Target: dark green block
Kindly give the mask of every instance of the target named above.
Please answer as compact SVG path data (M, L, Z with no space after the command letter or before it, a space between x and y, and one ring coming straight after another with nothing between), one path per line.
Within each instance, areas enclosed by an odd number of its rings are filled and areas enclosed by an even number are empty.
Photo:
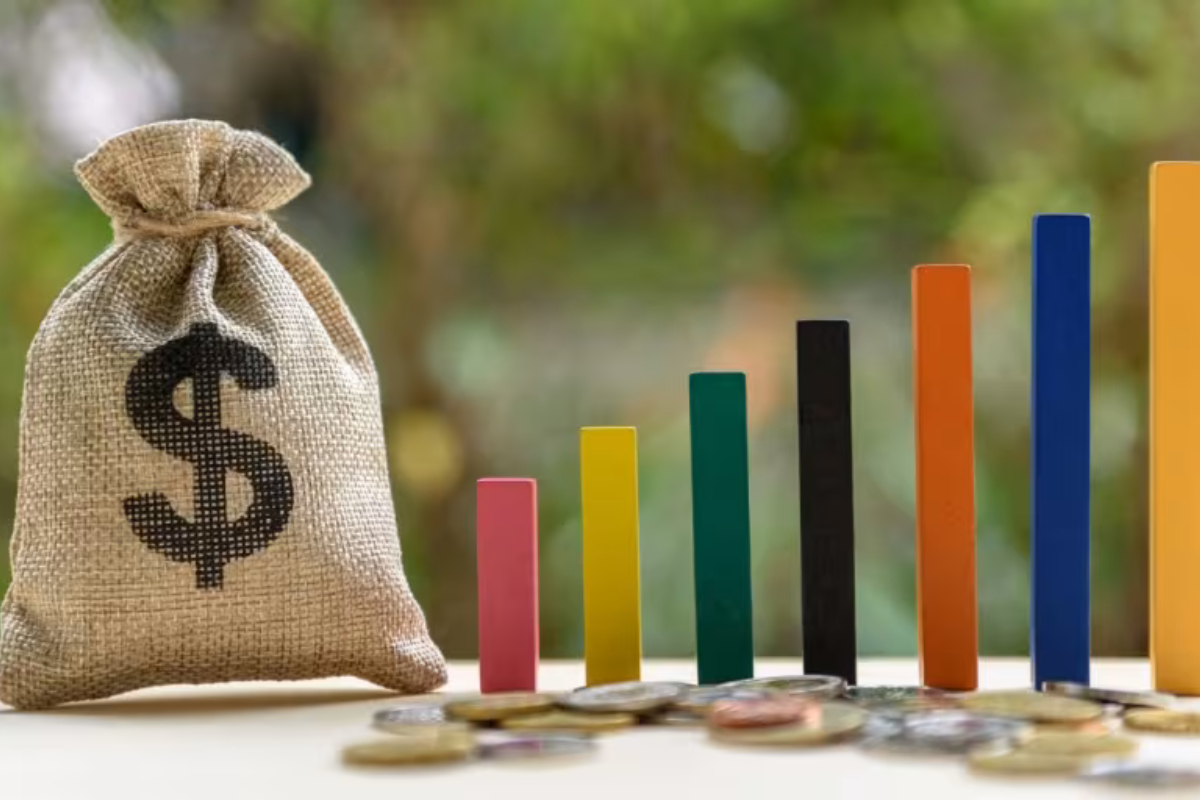
M746 383L744 373L694 373L690 377L691 456L698 665L699 681L702 685L753 677L753 647Z

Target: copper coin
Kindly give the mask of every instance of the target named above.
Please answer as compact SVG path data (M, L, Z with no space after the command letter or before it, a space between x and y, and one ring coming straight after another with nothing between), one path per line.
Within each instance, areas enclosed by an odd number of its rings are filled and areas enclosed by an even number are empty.
M711 725L723 728L757 728L800 723L818 724L822 710L818 703L797 697L784 695L765 699L719 700L712 705L708 714L708 720Z
M707 728L711 738L722 743L753 746L813 746L843 740L858 733L867 717L867 712L855 705L834 701L821 703L821 713L814 723L803 722L755 728L721 728L710 723Z

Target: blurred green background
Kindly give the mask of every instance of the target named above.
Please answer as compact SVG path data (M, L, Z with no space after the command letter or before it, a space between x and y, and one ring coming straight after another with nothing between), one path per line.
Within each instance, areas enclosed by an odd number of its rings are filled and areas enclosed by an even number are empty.
M1029 223L1033 212L1090 212L1094 223L1094 652L1107 656L1146 651L1146 186L1151 161L1195 157L1200 129L1200 5L1190 0L506 0L49 0L0 3L0 536L7 538L13 514L24 351L57 292L111 239L107 221L72 178L71 164L109 135L150 120L197 115L262 130L284 143L315 177L315 187L282 211L283 226L318 255L361 322L379 366L406 566L436 638L453 657L475 655L474 479L492 474L539 478L543 655L578 656L582 641L577 430L583 424L639 427L644 635L649 657L694 653L686 375L711 367L746 371L749 396L756 646L761 655L799 653L799 566L793 320L810 315L852 320L859 646L863 655L915 653L909 267L922 262L974 264L980 645L985 654L1024 654L1028 641Z

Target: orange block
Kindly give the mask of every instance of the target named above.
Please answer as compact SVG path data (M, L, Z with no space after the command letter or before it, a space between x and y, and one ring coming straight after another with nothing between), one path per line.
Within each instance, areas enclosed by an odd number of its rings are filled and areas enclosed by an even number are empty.
M1200 291L1200 163L1190 162L1157 162L1151 172L1150 211L1150 657L1155 688L1172 693L1200 695L1200 631L1195 623L1200 603L1200 501L1200 317L1197 301Z
M917 505L916 510L918 637L922 682L929 686L953 690L972 690L977 686L977 621L973 425L972 341L970 295L970 267L963 265L925 265L914 268L912 276Z

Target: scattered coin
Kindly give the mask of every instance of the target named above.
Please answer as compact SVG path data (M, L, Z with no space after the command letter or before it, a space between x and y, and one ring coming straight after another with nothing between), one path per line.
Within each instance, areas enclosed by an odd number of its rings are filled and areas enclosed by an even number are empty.
M1083 722L1101 717L1104 709L1100 704L1087 700L1030 691L991 691L966 694L959 697L963 708L983 714L1041 722Z
M1124 724L1132 729L1150 732L1189 735L1200 735L1200 712L1190 712L1155 709L1137 709L1127 712L1124 716Z
M556 697L547 694L524 692L510 692L482 695L454 700L445 705L445 714L451 718L475 722L487 722L503 720L511 717L548 711L555 707Z
M1200 787L1200 770L1182 766L1135 763L1096 764L1085 770L1080 777L1085 780L1135 788L1189 788Z
M1077 722L1056 722L1052 723L1042 722L1036 723L1037 732L1056 733L1105 734L1114 732L1116 718L1102 718Z
M971 751L968 755L968 766L978 771L1028 775L1060 775L1067 776L1079 774L1088 763L1087 759L1068 755L1027 752L1022 749L998 749L987 748Z
M481 757L498 760L513 760L544 759L581 756L593 753L597 747L592 737L559 733L552 734L528 733L508 735L481 742L479 749Z
M1138 751L1139 742L1134 738L1106 732L1100 733L1038 732L1020 744L1020 750L1026 753L1048 755L1060 755L1090 758L1095 757L1129 757Z
M761 728L724 728L709 724L708 731L713 739L724 743L744 745L777 746L805 746L818 745L845 739L855 734L862 728L867 716L864 710L852 704L834 701L820 703L821 712L818 720Z
M377 711L373 716L373 726L379 730L388 731L395 728L407 728L412 726L429 725L440 725L448 723L443 703L425 703L391 707Z
M953 695L943 690L918 686L888 686L851 686L844 692L847 698L867 708L887 708L919 710L943 708L958 708L959 704Z
M822 708L818 702L791 695L782 694L776 697L761 699L731 699L719 700L712 705L707 715L708 722L712 725L723 728L757 728L799 723L818 724Z
M677 708L669 708L659 713L651 716L645 720L652 725L682 727L701 727L705 725L707 720L704 714Z
M419 723L411 725L389 725L385 727L375 726L380 730L397 737L409 737L428 736L432 730L445 731L457 731L471 735L476 730L470 723L455 721L448 721L435 725L424 723Z
M1097 688L1078 683L1048 681L1043 684L1043 692L1082 699L1104 704L1112 704L1129 707L1170 708L1175 704L1176 698L1172 695L1155 692L1140 692Z
M788 694L807 697L816 700L834 699L842 696L846 689L846 682L840 677L817 675L805 675L801 676L779 676L747 679L720 684L721 688L758 689L783 692Z
M349 745L342 750L343 762L349 764L374 766L432 764L467 760L475 751L475 738L471 732L454 727L427 726L411 730L420 732L409 735L381 738Z
M681 683L632 681L580 688L559 698L559 704L571 710L583 712L621 712L642 714L664 708L677 700L689 687Z
M621 712L586 713L556 710L548 712L511 718L500 721L501 727L508 730L537 731L565 731L583 733L596 733L612 731L630 727L637 723L637 718L632 714Z
M911 712L880 712L872 714L864 732L862 744L866 749L894 753L916 755L964 754L983 746L1011 746L1027 738L1033 729L1029 724L1020 720L987 716L962 710L930 710Z
M673 707L680 710L701 714L707 712L714 703L720 700L734 699L739 700L767 699L782 693L768 689L748 688L741 688L725 686L701 686L687 688L681 696L674 701Z

